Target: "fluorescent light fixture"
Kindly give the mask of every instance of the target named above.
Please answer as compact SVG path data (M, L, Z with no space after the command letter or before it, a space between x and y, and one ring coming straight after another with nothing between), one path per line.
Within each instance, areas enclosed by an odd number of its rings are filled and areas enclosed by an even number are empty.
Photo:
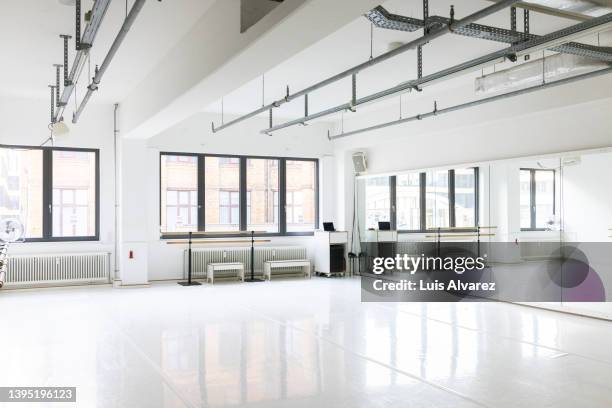
M608 67L607 63L600 61L583 57L567 54L555 54L544 59L535 60L476 78L475 83L475 91L478 93L485 93L506 92L511 90L533 86L545 82L554 81Z

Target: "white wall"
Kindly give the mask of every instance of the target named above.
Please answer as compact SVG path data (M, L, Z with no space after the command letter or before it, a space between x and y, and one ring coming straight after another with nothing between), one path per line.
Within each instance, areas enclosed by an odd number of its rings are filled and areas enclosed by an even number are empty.
M137 284L159 279L180 279L183 274L183 247L169 244L159 239L159 152L164 151L320 158L320 220L333 220L335 212L335 167L332 144L326 137L327 124L320 124L297 128L271 136L259 135L259 130L265 126L266 118L257 118L215 134L210 129L211 116L203 114L194 117L149 140L120 139L118 147L119 237L119 268L117 280L124 283ZM12 246L11 252L33 254L71 252L109 252L114 262L115 213L113 106L90 104L77 125L69 124L71 131L67 138L57 142L55 146L93 148L100 148L100 240L93 242L70 242L26 243ZM2 98L0 102L0 117L4 130L0 138L0 144L39 145L48 137L46 122L49 106L45 100ZM272 237L270 245L305 245L312 255L312 236L298 237ZM121 129L121 108L119 108L118 124ZM128 259L129 250L133 251L134 259ZM113 263L111 271L116 270Z
M67 252L114 252L114 167L113 144L113 105L102 106L90 104L77 125L73 125L67 121L72 132L64 139L59 139L55 145L65 147L94 148L100 149L100 240L93 242L24 243L11 246L11 253L25 253L29 254ZM3 128L0 137L0 144L38 146L50 135L47 126L49 119L49 103L45 100L0 97L0 122ZM111 256L112 263L115 256Z
M159 188L160 173L159 160L160 152L178 152L320 158L320 220L333 219L335 183L332 143L326 138L326 125L320 124L297 128L270 136L260 134L259 130L265 127L267 118L255 118L221 132L213 134L210 129L210 121L219 117L201 113L147 141L122 140L122 194L123 216L131 219L122 222L122 250L126 251L146 248L147 254L148 280L179 279L183 277L183 254L186 246L169 244L159 238L160 229ZM313 240L311 236L295 236L291 237L272 237L270 245L302 245L308 248L309 256L313 257ZM130 279L134 276L140 276L141 267L135 266L134 270L121 270L121 279ZM147 283L141 279L140 283Z

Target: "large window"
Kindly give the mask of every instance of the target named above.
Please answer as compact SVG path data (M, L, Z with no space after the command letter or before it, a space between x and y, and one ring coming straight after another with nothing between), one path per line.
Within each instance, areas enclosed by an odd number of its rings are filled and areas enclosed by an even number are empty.
M238 158L232 157L218 157L210 156L205 158L205 168L204 172L205 188L205 230L214 232L225 231L240 231L240 212L239 208L240 192L240 162Z
M419 232L437 228L444 229L457 227L469 228L478 226L478 168L468 168L464 169L438 170L425 173L411 173L388 177L375 177L367 178L364 183L364 192L366 228L377 228L379 221L391 221L394 229L407 232Z
M198 163L197 156L187 156L165 155L161 157L161 226L163 231L172 232L197 231L198 227L198 207L199 205L197 193L198 189Z
M366 229L374 229L378 228L378 222L391 220L391 202L390 177L373 177L367 179L365 185L365 200L366 222Z
M278 212L279 206L278 198L279 184L279 160L275 159L247 159L247 212L247 230L262 231L273 233L279 232Z
M476 198L477 194L476 189L476 172L474 168L470 168L466 169L454 169L454 195L455 217L455 227L471 227L476 225Z
M99 193L98 189L99 169L98 151L89 149L68 149L64 148L0 146L0 218L15 218L24 224L26 232L26 239L30 241L91 240L98 240L99 218Z
M520 169L520 225L522 230L544 230L554 223L555 215L555 170L533 169Z
M286 226L287 232L298 232L313 231L317 226L317 162L312 160L308 161L300 160L287 160L286 162Z
M409 173L411 174L400 175L396 177L397 225L397 230L414 231L421 229L421 219L420 210L421 206L420 199L420 181L421 175L418 173Z
M176 232L178 236L187 231L202 231L225 232L229 235L239 231L254 231L259 234L296 234L311 233L318 225L318 161L313 159L296 159L226 156L171 153L161 153L160 218L162 232Z
M431 171L426 174L426 226L428 229L435 228L446 228L451 226L450 211L452 207L450 199L449 187L450 171Z
M0 150L0 219L12 218L18 220L24 224L27 238L43 239L43 153L42 149L13 148L3 147Z
M54 237L83 237L96 235L96 185L97 163L95 152L61 150L53 152L52 182L53 186L52 200L53 212L52 232Z

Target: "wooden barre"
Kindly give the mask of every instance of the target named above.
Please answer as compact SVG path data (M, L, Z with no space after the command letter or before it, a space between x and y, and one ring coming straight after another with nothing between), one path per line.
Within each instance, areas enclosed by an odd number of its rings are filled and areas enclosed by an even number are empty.
M496 229L499 227L495 226L481 226L479 227L440 227L439 230L446 231L452 230L463 231L468 231L482 229ZM439 229L438 228L428 228L427 231L436 231Z
M220 244L234 243L251 244L251 240L193 240L192 239L191 244L194 245ZM188 240L178 240L174 241L169 241L165 243L172 245L176 245L180 244L182 245L191 243ZM272 241L268 239L264 240L254 240L253 243L268 243Z
M230 235L239 235L250 236L253 232L256 234L262 234L267 232L265 231L207 231L195 231L191 232L191 236L199 236ZM180 235L188 235L190 232L162 232L160 237L170 237Z
M493 233L488 233L486 234L442 234L430 235L426 235L425 238L431 238L446 237L450 238L465 237L488 237L497 235Z

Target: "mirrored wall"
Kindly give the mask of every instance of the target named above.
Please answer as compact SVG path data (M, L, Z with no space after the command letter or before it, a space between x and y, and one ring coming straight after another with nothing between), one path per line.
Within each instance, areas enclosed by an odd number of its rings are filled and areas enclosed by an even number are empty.
M527 270L532 271L536 281L545 269L549 278L557 284L558 302L531 302L537 305L612 319L612 303L590 301L581 303L575 288L597 292L602 299L612 299L612 256L609 250L612 244L612 149L599 149L590 151L572 152L427 169L408 169L391 174L358 176L356 183L356 219L353 228L359 231L360 242L354 243L353 252L362 254L364 272L368 271L368 257L402 253L420 253L419 243L438 242L445 243L478 242L485 246L490 263L498 266L494 271L499 279L516 279L517 273L513 268L520 264L522 275ZM550 259L561 260L558 272L550 266ZM513 300L512 294L499 293L499 300Z

